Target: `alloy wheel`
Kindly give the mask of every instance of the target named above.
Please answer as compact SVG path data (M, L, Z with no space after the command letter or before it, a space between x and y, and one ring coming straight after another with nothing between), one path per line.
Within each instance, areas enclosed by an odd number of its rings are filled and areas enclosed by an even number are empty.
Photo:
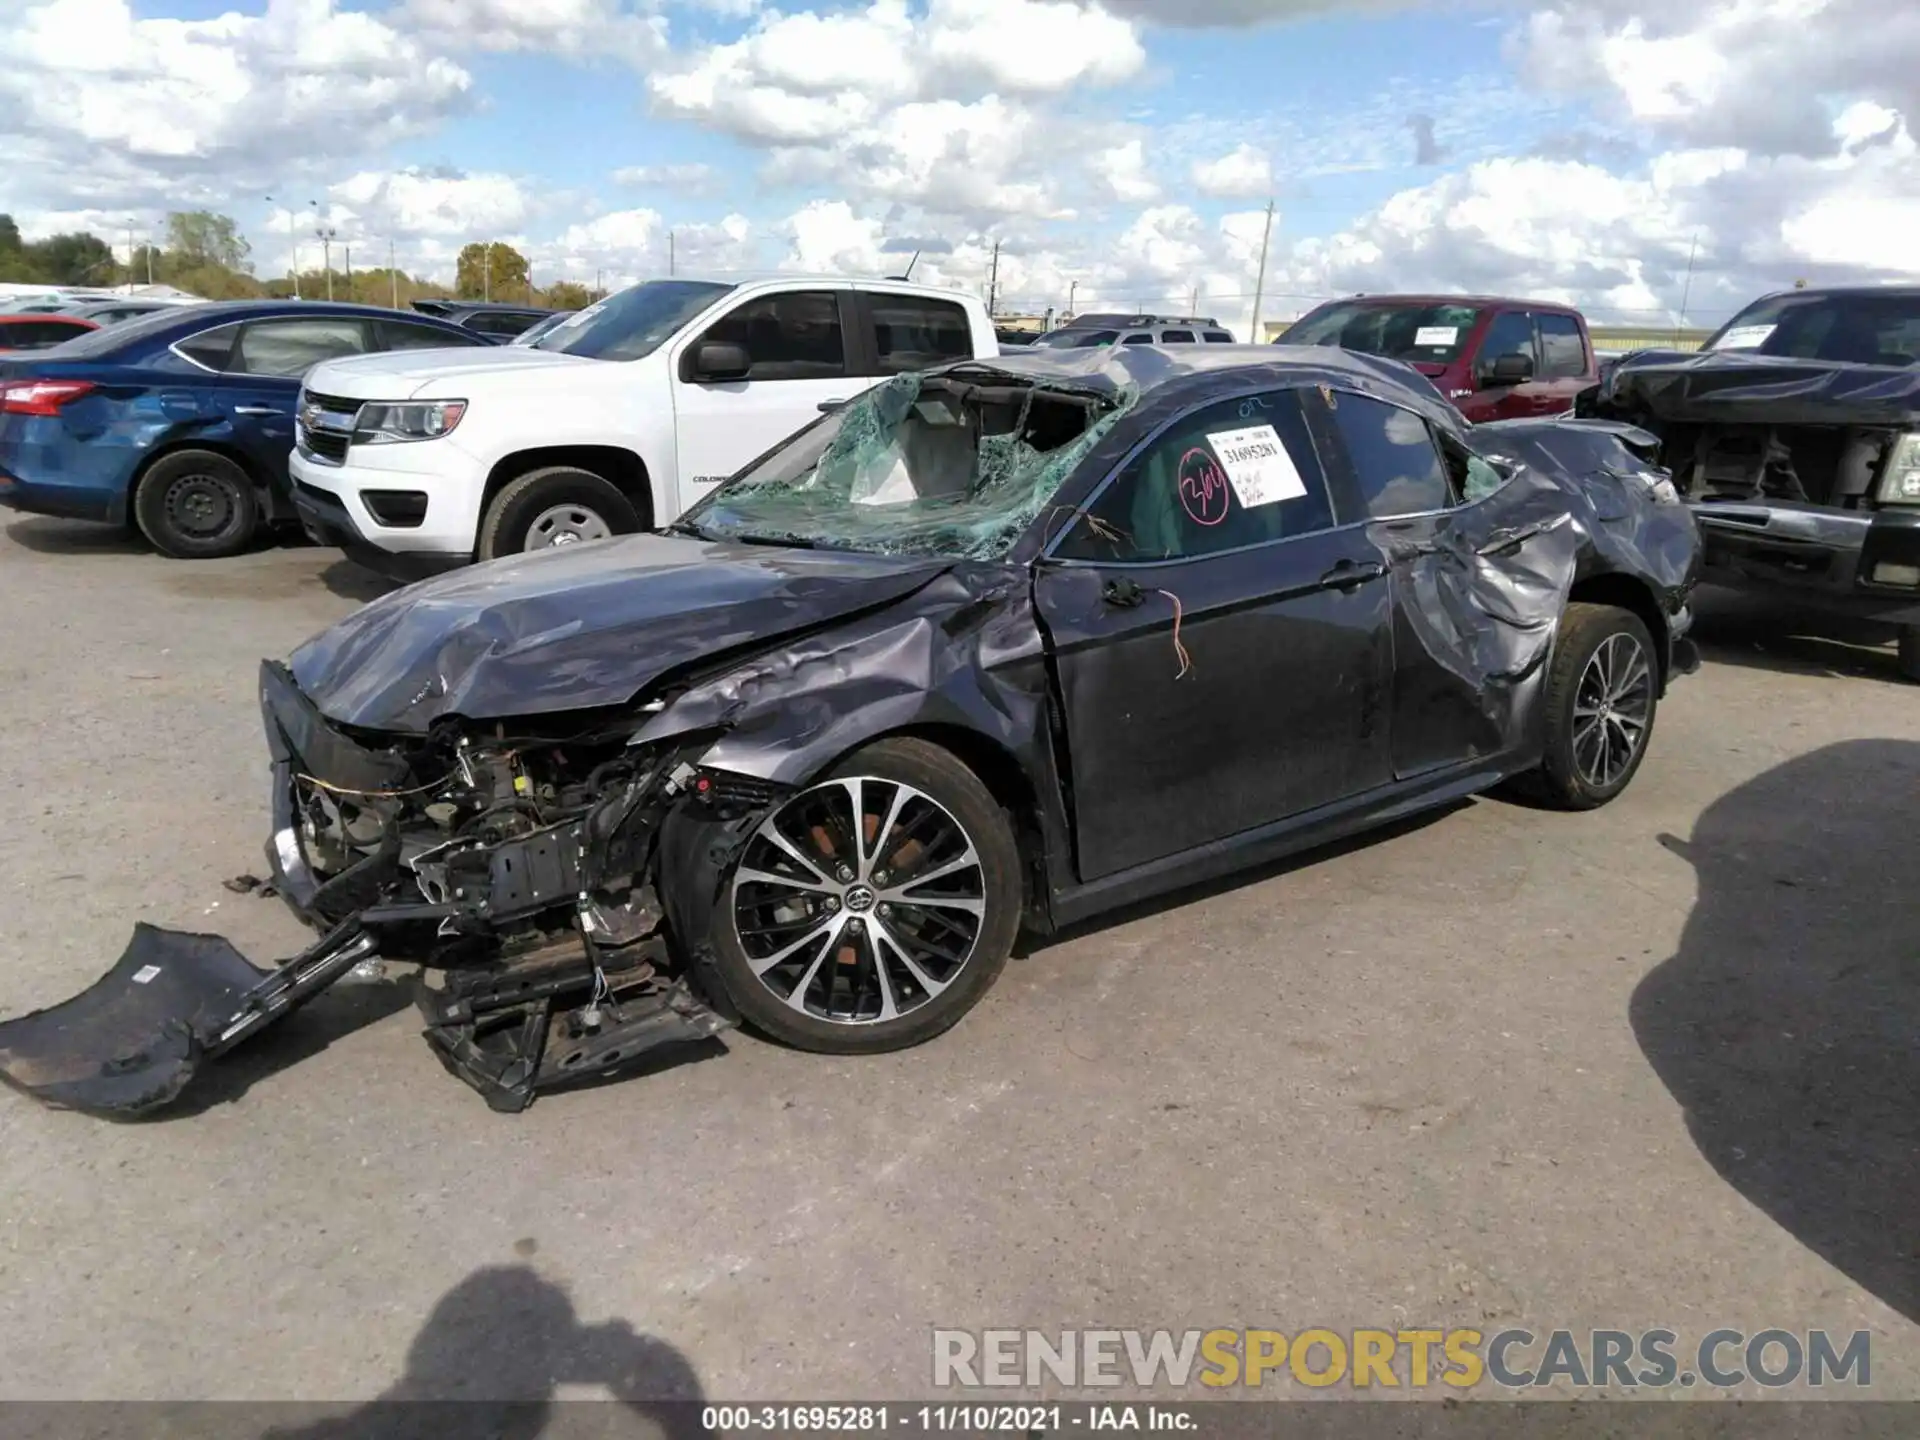
M1628 771L1645 741L1653 699L1653 671L1646 651L1634 635L1617 630L1602 641L1583 669L1575 694L1572 756L1582 780L1597 789L1606 790Z
M976 845L953 813L933 797L903 781L857 776L829 780L792 798L756 829L734 878L732 917L743 953L757 979L794 1012L849 1026L882 1023L913 1013L952 985L973 958L985 922L986 877Z

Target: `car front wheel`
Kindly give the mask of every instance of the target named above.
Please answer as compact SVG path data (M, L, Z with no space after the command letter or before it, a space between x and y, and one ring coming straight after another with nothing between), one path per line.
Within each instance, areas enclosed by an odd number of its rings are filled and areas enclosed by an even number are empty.
M570 466L552 466L530 472L511 481L494 498L483 518L476 552L481 560L558 547L640 530L640 518L632 502L613 485L597 474Z
M1582 810L1603 806L1624 791L1643 760L1656 715L1659 670L1653 642L1645 624L1630 611L1616 607L1575 602L1566 606L1548 675L1545 698L1545 752L1539 778L1548 799L1563 809Z
M714 920L713 942L723 982L744 1016L767 1034L803 1049L835 1053L876 1053L916 1045L950 1028L985 994L1003 968L1020 925L1022 886L1017 847L1004 811L975 775L951 753L924 741L902 738L879 742L850 756L827 776L789 799L759 826L741 852Z

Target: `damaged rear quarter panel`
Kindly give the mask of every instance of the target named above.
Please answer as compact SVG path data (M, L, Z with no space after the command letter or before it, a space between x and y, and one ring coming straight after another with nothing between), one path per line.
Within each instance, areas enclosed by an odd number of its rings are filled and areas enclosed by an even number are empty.
M1658 443L1643 432L1604 422L1526 420L1471 427L1459 436L1471 449L1508 472L1507 482L1479 500L1439 514L1375 522L1370 531L1394 579L1394 771L1401 780L1468 758L1505 754L1517 769L1538 759L1546 668L1569 597L1583 581L1614 575L1631 582L1663 660L1667 613L1689 589L1698 561L1698 541L1690 513L1661 490L1665 475L1648 462Z

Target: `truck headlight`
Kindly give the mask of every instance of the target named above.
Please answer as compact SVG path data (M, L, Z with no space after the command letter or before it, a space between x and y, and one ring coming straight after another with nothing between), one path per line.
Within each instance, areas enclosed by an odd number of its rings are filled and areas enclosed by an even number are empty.
M456 428L466 409L465 400L439 400L399 403L367 403L360 408L352 440L357 444L393 443L441 438Z
M1881 504L1920 505L1920 433L1909 432L1902 435L1892 447L1883 468L1877 494Z

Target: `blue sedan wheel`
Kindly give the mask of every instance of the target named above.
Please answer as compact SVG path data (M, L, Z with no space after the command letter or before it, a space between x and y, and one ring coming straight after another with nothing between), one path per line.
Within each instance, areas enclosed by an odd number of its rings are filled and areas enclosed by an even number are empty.
M258 525L259 506L253 482L236 463L213 451L185 450L168 454L152 465L139 482L134 507L139 527L158 551L175 558L216 558L240 553L251 543Z

